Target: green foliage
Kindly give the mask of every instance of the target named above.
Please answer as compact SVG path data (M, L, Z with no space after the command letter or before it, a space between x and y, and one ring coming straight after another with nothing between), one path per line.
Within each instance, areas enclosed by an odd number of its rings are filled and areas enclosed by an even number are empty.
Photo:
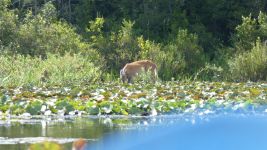
M66 53L82 53L86 55L96 62L98 63L103 61L96 50L92 49L90 45L82 40L81 35L77 34L74 28L67 23L63 21L57 21L57 14L56 9L53 4L49 2L44 5L42 9L35 15L29 10L23 19L23 21L18 24L18 18L16 14L12 11L6 10L0 13L0 44L6 47L8 46L10 47L2 49L8 52L6 53L17 53L25 55L35 56L45 58L47 57L47 53L59 54L63 55Z
M158 75L160 79L165 79L163 80L170 79L168 75L169 74L171 70L168 68L166 68L166 63L171 59L166 57L168 56L166 54L162 49L162 45L151 41L149 40L144 40L142 36L137 38L139 49L140 47L140 59L146 59L151 60L157 65ZM143 76L146 78L149 76Z
M138 47L136 37L133 31L133 26L135 23L131 21L123 20L122 23L120 30L118 31L119 32L110 37L114 41L115 51L116 56L114 57L113 55L113 60L116 59L115 66L119 67L118 68L123 64L123 65L127 63L137 59L138 57L139 48Z
M55 142L52 142L46 141L44 142L32 144L29 146L29 150L63 150L63 147L59 144Z
M250 50L253 47L256 40L259 36L263 41L266 40L267 40L267 15L264 13L260 12L257 18L256 19L251 16L251 14L247 17L242 17L242 24L238 25L236 28L237 33L235 34L233 38L236 49L238 52L242 52Z
M181 76L189 74L191 75L193 74L202 67L204 66L205 62L205 58L202 47L198 45L198 39L197 35L190 33L189 34L187 30L179 30L176 39L171 43L164 47L164 50L166 54L166 60L165 58L164 63L161 68L165 69L162 74L165 75L164 79L169 79L173 77L178 78Z
M30 113L32 115L40 115L41 113L42 102L40 101L34 101L30 103L29 103L27 107L26 108L26 112Z
M64 110L64 113L68 114L70 111L74 111L74 106L71 104L69 99L62 99L64 100L60 100L56 102L56 109L59 110Z
M262 44L260 40L258 39L255 44L251 50L240 54L232 60L229 60L229 63L231 75L232 79L239 81L244 81L248 80L255 81L263 80L267 80L267 49L266 45Z
M95 44L99 41L98 40L102 39L103 37L102 30L104 22L104 18L96 18L95 21L89 21L89 25L87 29L88 34L89 32L89 36L90 38L92 43Z
M123 20L119 31L111 33L111 35L104 35L102 30L101 30L103 26L104 20L103 18L97 18L93 21L89 21L89 28L88 26L87 31L90 37L90 40L95 49L97 49L102 55L105 59L107 67L105 68L109 71L114 71L118 72L118 71L122 66L130 61L134 60L138 58L138 51L139 51L136 38L133 32L133 28L134 22Z
M32 56L39 56L46 57L46 53L64 54L66 52L76 53L79 52L83 52L89 49L89 45L81 41L80 36L75 32L73 28L66 23L62 22L55 22L54 17L55 13L53 5L48 2L43 8L40 13L34 16L30 11L24 20L24 22L20 27L18 33L19 35L17 41L19 46L16 50L17 52L25 55L29 54Z
M1 0L0 3L0 11L6 10L9 5L11 4L11 0Z
M139 49L140 47L140 51L139 53L140 59L146 59L151 60L157 64L158 70L161 70L161 65L166 58L165 56L166 56L164 52L160 49L162 49L162 47L161 45L156 43L149 40L144 40L144 39L142 36L137 38Z
M14 46L14 40L16 37L16 33L18 21L18 17L15 13L14 11L9 11L7 8L10 3L10 0L2 0L0 3L0 47L5 46Z
M223 80L223 78L225 74L223 74L223 70L224 71L222 67L218 66L217 66L214 64L208 64L207 62L203 68L199 69L195 75L194 76L194 80L203 80L208 81L206 80L211 81L219 81Z
M31 0L23 1L18 1L2 0L0 3L0 52L10 55L21 54L25 56L29 55L36 58L36 63L39 58L46 59L48 54L57 54L64 56L67 52L71 55L80 54L102 70L101 79L108 80L113 80L118 77L119 71L126 63L141 59L149 59L153 61L157 64L159 71L159 77L164 80L177 79L185 79L224 80L228 78L227 73L222 74L221 68L229 71L229 67L226 62L235 55L240 55L244 52L252 49L257 38L259 37L263 43L267 41L267 19L265 9L267 2L262 0L256 2L248 1L244 2L223 0L218 2L207 0L200 1L192 0L183 1L179 0L175 1L164 0L160 1L153 0L149 1L117 1L113 2L107 1L89 1L85 0L75 1L54 1L50 0L42 1ZM37 74L31 73L32 74L27 81L30 81ZM5 73L5 81L9 75ZM220 78L213 77L220 75Z
M47 59L43 60L39 58L35 58L18 55L14 56L8 56L4 55L0 56L0 64L1 62L0 71L0 76L1 86L9 86L34 85L41 85L39 84L54 85L85 84L89 83L94 82L100 78L101 72L98 67L91 63L89 59L85 57L80 54L73 54L75 55L66 54L63 56L49 54Z

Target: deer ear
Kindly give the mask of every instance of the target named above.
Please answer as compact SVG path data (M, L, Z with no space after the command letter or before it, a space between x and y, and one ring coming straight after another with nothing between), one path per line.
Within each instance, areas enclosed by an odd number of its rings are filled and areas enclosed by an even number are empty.
M121 77L123 75L125 75L124 69L121 69L120 72Z

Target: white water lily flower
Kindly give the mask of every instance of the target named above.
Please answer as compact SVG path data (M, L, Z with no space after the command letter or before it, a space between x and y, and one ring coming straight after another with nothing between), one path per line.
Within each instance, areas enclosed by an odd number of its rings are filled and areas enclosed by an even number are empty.
M135 91L136 94L138 94L142 93L142 91Z
M102 93L106 91L103 89L99 89L97 90L101 93L102 91Z
M72 89L68 87L64 87L64 89L67 93L68 92Z
M184 113L185 112L186 113L192 112L192 109L191 108L185 109Z
M74 116L75 115L75 111L71 111L70 110L69 115Z
M43 113L45 114L43 115L48 116L52 114L51 110L48 110Z
M103 95L97 95L92 98L95 99L98 101L99 101L105 98Z
M189 95L185 97L185 100L192 100L191 95Z
M103 109L105 113L110 113L112 110L112 105L109 107L105 107L101 108Z
M143 108L147 108L149 105L150 104L145 104L143 107Z
M140 99L135 99L135 102L141 102L142 100L142 98L138 98Z
M204 100L199 100L199 107L202 108L204 107Z
M195 110L197 107L197 105L195 104L191 104L191 108L189 109Z
M57 114L60 116L64 116L65 112L65 109L61 109L63 110L58 110Z
M22 101L20 102L19 103L20 106L23 106L28 102Z
M245 103L241 103L237 105L240 107L241 108L245 107Z
M170 99L172 100L168 100L168 102L176 102L176 100L174 99Z
M40 111L43 112L45 112L46 108L45 104L44 106L43 104Z
M77 95L79 97L83 94L81 90Z
M157 112L155 108L152 108L151 111L151 115L149 116L157 116Z
M19 88L15 88L14 91L14 95L20 94L21 92L22 87L17 87Z
M249 91L248 91L241 92L245 95L250 95L250 92Z
M24 113L19 116L23 117L31 117L31 114L29 113Z
M215 112L210 110L209 110L205 110L204 113L206 114L210 114Z
M51 95L52 93L52 91L43 91L43 94L47 95Z
M78 111L78 116L82 116L82 114L85 114L85 111Z
M46 102L46 104L50 106L55 106L55 102L51 101Z
M120 101L126 104L128 103L128 100L125 98L124 98Z
M233 110L236 110L240 108L242 108L246 105L243 103L239 103L241 104L238 104L232 107Z
M263 93L258 96L260 99L266 100L267 99L267 95Z
M127 97L133 94L133 92L127 91L125 91Z
M217 100L216 103L217 105L221 105L226 101L224 100Z
M118 97L118 93L116 93L112 95L109 99L113 100L113 99Z

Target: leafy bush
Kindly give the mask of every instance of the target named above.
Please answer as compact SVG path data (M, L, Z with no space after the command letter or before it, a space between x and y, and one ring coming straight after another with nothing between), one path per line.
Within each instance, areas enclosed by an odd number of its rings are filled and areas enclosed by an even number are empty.
M60 21L56 21L56 10L54 6L50 3L46 3L42 9L37 15L33 15L31 11L29 11L24 19L24 23L20 27L18 33L18 37L17 42L19 46L16 50L19 53L27 55L28 54L32 56L39 56L46 57L46 53L64 54L66 52L75 53L80 52L84 52L90 50L90 46L86 43L81 41L81 37L76 33L73 27L64 22Z
M200 79L201 80L216 81L220 81L222 80L224 75L223 72L224 71L222 67L218 66L214 65L216 64L211 64L207 63L203 68L199 69L199 71L197 71L194 77L194 80Z
M91 60L84 57L80 54L73 54L75 55L66 54L63 56L49 54L47 59L43 60L40 58L19 55L11 56L6 56L4 55L0 56L0 64L1 62L0 71L0 82L1 86L10 86L33 85L47 84L52 85L67 85L71 84L74 85L90 83L95 81L100 78L101 72L99 68L89 61Z
M166 68L163 68L164 62L167 61L166 55L162 50L161 51L162 47L161 45L156 43L149 40L144 40L142 36L137 38L139 49L140 47L139 55L140 59L146 59L151 60L156 64L158 69L158 73L161 78L164 77L164 72Z
M9 11L7 8L10 3L10 0L1 0L0 5L0 46L13 46L14 44L14 40L16 36L17 33L15 32L18 30L16 30L18 22L18 17L15 13L14 11Z
M235 58L233 60L229 60L229 63L231 75L232 79L239 81L244 81L249 80L254 81L263 80L267 80L267 46L263 44L262 44L260 40L257 40L255 45L254 46L250 51L240 54Z
M108 35L109 34L104 34L103 30L104 24L104 18L97 18L94 20L89 22L89 24L87 28L87 32L89 36L89 39L88 39L93 46L93 48L97 49L104 58L106 62L106 68L104 68L112 73L117 74L120 72L118 70L125 64L138 58L138 54L139 50L136 37L134 34L133 29L134 22L125 20L123 20L119 30Z
M181 78L181 76L191 75L195 73L201 68L204 66L205 62L205 58L203 50L198 44L198 39L197 35L190 33L189 34L187 30L179 30L177 36L175 40L164 47L163 50L166 54L164 62L161 68L164 68L163 74L165 75L165 79L169 79L173 77L177 79Z
M150 59L154 61L158 65L159 71L159 76L164 80L170 80L173 76L177 79L183 76L197 72L197 70L204 66L205 62L205 58L204 55L203 50L198 44L198 39L197 35L189 33L187 30L179 30L176 38L173 42L166 45L167 46L162 46L148 40L144 40L142 36L138 38L138 45L140 48L140 55L141 59Z
M66 53L81 53L88 56L95 64L103 64L103 60L97 51L91 47L91 45L83 41L81 36L76 33L75 29L66 22L57 20L57 14L56 9L51 2L46 3L40 11L36 14L34 14L30 11L26 12L25 17L22 16L19 24L18 17L15 10L10 10L7 8L10 1L5 0L0 2L0 45L1 51L5 51L5 53L12 54L20 54L46 58L48 53L64 55Z
M233 37L234 44L237 51L238 52L242 52L250 50L253 46L254 43L257 39L259 37L263 40L267 40L267 15L261 12L260 12L257 18L252 18L251 14L247 17L242 17L242 24L238 25L236 28L236 32L237 32Z

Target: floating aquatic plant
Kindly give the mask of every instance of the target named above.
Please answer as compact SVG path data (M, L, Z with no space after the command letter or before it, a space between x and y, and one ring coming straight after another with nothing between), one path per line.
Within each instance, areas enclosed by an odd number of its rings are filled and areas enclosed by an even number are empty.
M217 108L224 108L233 110L248 109L255 107L265 106L267 103L267 83L253 83L255 82L241 83L213 82L176 82L172 81L153 84L145 84L141 83L137 84L121 84L117 82L105 83L96 85L65 87L29 87L3 88L0 89L0 112L12 115L21 115L27 113L31 115L117 115L147 115L168 113L173 112L177 113L184 112L194 112L198 109L203 109L211 111Z

